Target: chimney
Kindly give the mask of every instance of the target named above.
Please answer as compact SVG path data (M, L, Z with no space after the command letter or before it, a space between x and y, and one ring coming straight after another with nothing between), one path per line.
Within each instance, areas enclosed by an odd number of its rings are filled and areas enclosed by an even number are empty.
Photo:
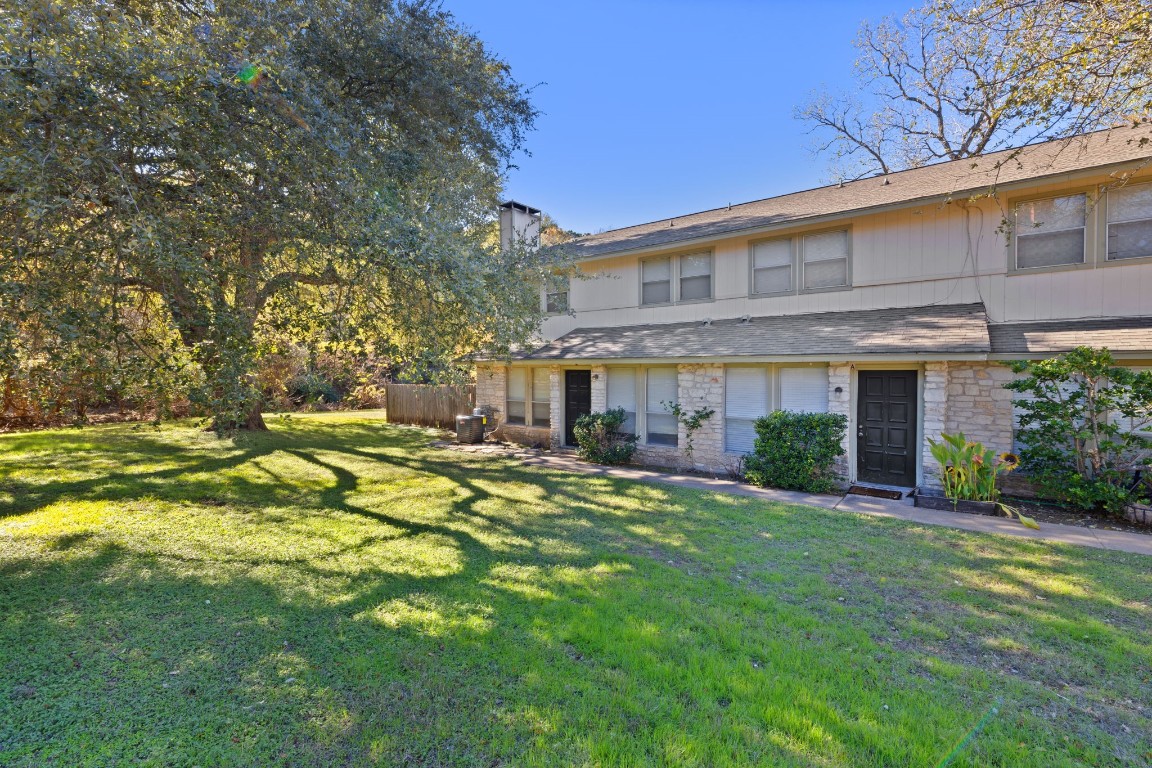
M508 250L513 243L521 243L532 249L539 247L541 211L515 201L507 201L499 206L500 228L500 242L502 250Z

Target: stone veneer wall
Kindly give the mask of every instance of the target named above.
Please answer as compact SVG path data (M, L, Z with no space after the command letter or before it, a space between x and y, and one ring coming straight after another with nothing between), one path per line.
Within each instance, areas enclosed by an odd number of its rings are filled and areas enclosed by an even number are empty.
M476 368L476 392L475 401L477 407L489 407L492 413L493 428L498 427L504 420L504 410L506 402L508 367L500 364L479 364Z
M853 396L851 369L850 364L831 364L828 368L828 412L843 415L850 420ZM834 462L835 471L847 481L849 468L849 455L853 432L852 424L849 420L842 443L845 454Z
M998 453L1011 450L1013 442L1013 393L1003 388L1003 384L1011 380L1013 375L1007 367L993 363L935 362L926 364L924 373L922 465L925 485L940 486L940 468L932 455L927 438L938 440L942 432L953 433L962 431L968 439L978 442Z

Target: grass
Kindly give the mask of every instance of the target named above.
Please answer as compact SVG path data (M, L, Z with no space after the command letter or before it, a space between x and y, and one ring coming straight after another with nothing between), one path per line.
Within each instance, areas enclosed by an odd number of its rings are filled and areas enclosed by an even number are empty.
M427 431L386 426L360 414L271 419L272 432L224 442L188 426L111 426L0 436L0 765L317 765L509 766L612 765L937 766L1036 766L1152 766L1152 562L1140 556L960 532L763 501L521 467L508 460L429 449Z

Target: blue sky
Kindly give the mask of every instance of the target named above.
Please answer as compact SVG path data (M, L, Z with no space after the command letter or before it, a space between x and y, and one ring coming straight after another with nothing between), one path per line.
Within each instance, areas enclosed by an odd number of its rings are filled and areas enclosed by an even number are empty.
M535 3L488 0L444 0L444 6L506 61L519 82L535 86L534 103L544 112L527 144L532 156L520 156L507 184L508 196L550 212L565 228L594 232L827 184L827 160L812 155L806 126L793 118L793 109L823 84L837 91L849 88L855 50L851 43L862 20L904 14L917 0L770 2L723 0L703 2L633 0Z

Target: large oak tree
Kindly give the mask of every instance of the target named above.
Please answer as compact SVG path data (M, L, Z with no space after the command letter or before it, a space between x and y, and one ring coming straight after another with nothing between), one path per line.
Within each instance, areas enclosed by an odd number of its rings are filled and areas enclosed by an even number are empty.
M536 116L525 89L511 77L508 67L435 3L376 0L228 0L110 0L99 2L34 0L0 10L0 351L8 372L26 361L36 338L65 339L68 354L130 345L158 365L194 367L195 392L220 429L263 426L252 374L264 328L302 322L352 325L395 353L421 359L444 358L481 346L499 350L521 341L538 326L538 281L555 269L528 251L499 252L483 242L504 173Z

